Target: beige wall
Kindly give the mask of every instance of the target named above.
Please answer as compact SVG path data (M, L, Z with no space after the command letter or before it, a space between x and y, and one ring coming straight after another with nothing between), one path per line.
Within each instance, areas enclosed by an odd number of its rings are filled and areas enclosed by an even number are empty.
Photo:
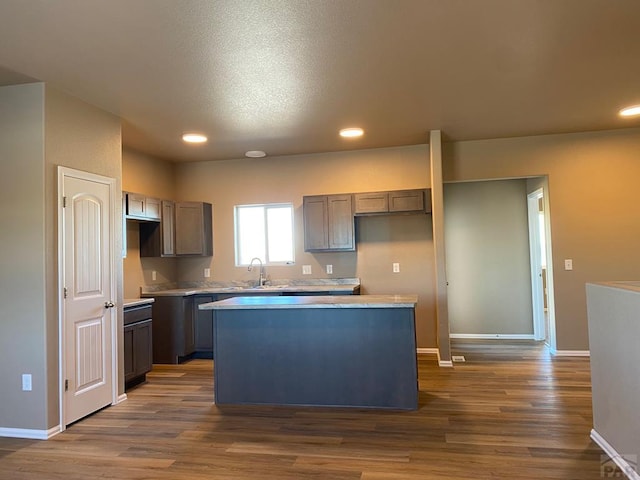
M444 223L446 250L450 330L452 334L533 335L527 204L527 181L523 179L454 183L446 184L444 190L445 219Z
M548 195L553 254L557 348L561 350L588 350L588 343L585 288L586 282L637 279L640 274L640 257L637 253L640 234L640 189L637 182L640 177L640 128L611 131L449 143L445 144L444 165L444 181L463 181L548 175ZM564 271L564 259L573 258L573 271Z
M45 431L59 424L58 316L57 225L57 164L116 178L119 188L121 177L121 149L120 122L118 118L41 84L29 84L0 88L0 152L2 173L0 226L2 233L2 287L0 291L0 350L2 357L0 364L0 428L10 428ZM32 373L33 388L32 392L21 392L21 373ZM121 263L116 261L117 301L122 298ZM117 221L115 236L120 239L121 227Z
M214 254L213 258L139 259L130 249L125 263L125 292L136 293L141 285L135 283L150 284L151 270L157 270L159 283L166 278L171 278L172 261L176 263L177 275L173 280L186 281L204 281L204 268L211 268L212 280L249 280L256 276L245 268L234 267L233 206L243 204L282 202L292 202L295 210L296 240L296 264L292 266L267 267L267 273L274 279L310 278L302 275L302 264L312 265L312 278L328 278L361 277L364 293L415 293L419 295L417 314L418 343L422 347L436 347L433 289L433 261L431 219L429 215L358 218L356 224L358 252L322 253L310 254L303 251L302 196L306 195L420 188L430 186L428 152L425 145L406 147L297 156L272 157L256 160L245 159L217 162L206 162L176 165L176 200L206 201L213 204L214 232ZM156 163L146 164L146 160L125 153L123 165L126 186L129 174L150 176L148 168L155 168ZM401 273L391 273L392 262L401 262ZM333 264L333 275L327 275L324 268L328 264ZM158 174L164 178L167 173L162 165ZM141 186L136 190L151 194ZM136 242L135 232L128 239Z
M0 291L0 392L0 428L44 429L47 425L47 358L45 304L45 257L44 134L44 84L30 84L0 88L0 210L0 235L2 246L0 250L0 276L2 280ZM21 391L21 376L24 372L32 374L33 392Z
M123 191L139 193L152 197L171 200L175 200L175 164L128 149L124 149L122 155ZM138 298L140 294L140 286L149 285L175 282L177 278L177 260L170 258L140 258L139 247L139 222L130 220L126 222L127 252L126 256L123 260L124 282L124 298ZM152 280L151 271L156 271L156 281Z

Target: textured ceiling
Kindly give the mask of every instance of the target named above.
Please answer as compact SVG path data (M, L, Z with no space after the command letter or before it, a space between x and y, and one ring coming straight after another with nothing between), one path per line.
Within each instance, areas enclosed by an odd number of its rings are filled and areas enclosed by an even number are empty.
M615 114L621 106L640 103L640 0L69 0L0 0L0 84L22 83L36 78L123 118L123 143L129 147L175 161L217 160L242 157L246 150L265 150L270 156L426 143L428 130L440 129L449 141L619 128L640 126L640 119L621 119ZM205 146L185 146L179 136L189 129L206 133L210 140ZM360 140L343 140L336 135L339 128L360 125L367 133Z

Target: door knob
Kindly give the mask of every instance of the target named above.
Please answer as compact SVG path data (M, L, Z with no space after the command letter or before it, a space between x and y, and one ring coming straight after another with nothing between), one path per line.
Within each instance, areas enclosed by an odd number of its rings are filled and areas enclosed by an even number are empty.
M115 306L113 302L109 301L110 302L105 302L104 306L106 307L104 308L113 308Z

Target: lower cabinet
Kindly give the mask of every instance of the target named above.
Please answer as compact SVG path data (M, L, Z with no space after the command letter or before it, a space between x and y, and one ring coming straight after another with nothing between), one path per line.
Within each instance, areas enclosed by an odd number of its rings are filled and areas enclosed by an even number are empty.
M213 358L213 310L199 310L199 305L212 302L217 300L216 295L197 295L194 297L195 339L195 356L201 358Z
M124 363L125 385L126 388L136 385L146 380L146 375L152 368L152 328L151 305L139 307L133 307L124 311Z
M156 296L154 306L153 362L159 364L177 364L195 352L194 304L194 296L177 297L173 296L164 297Z

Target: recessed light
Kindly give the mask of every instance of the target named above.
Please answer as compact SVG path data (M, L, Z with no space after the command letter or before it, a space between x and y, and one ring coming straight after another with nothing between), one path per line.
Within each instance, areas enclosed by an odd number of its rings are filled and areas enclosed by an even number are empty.
M266 153L263 151L253 150L251 151L247 151L245 154L246 157L251 158L261 158L266 156Z
M640 115L640 105L635 105L628 107L624 108L619 111L619 115L625 117Z
M358 137L362 136L364 132L362 128L355 127L351 127L349 128L345 128L340 130L339 134L343 137L348 138Z
M182 137L183 141L187 142L188 143L204 143L208 140L206 136L201 134L195 133L185 133Z

